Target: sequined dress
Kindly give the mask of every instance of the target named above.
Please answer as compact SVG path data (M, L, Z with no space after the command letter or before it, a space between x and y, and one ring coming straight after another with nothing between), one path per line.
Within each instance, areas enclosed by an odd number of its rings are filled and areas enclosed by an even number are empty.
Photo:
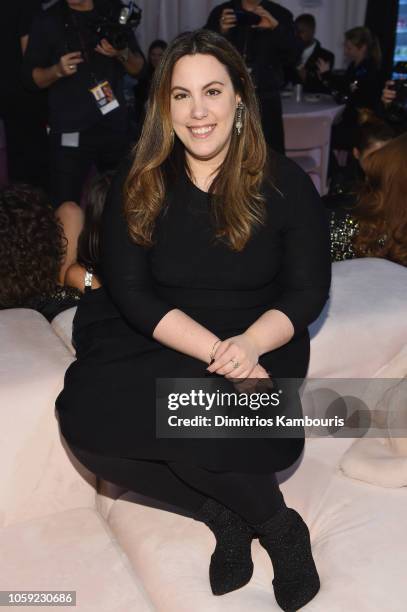
M331 258L332 262L336 262L351 259L362 256L370 256L369 252L363 255L357 255L354 250L352 242L354 237L359 233L359 222L351 213L348 209L340 207L329 211L329 218L331 237ZM377 243L379 247L384 247L386 240L386 235L378 236Z
M0 306L0 308L27 308L35 310L39 312L49 321L65 310L78 305L83 294L78 290L68 286L56 285L54 290L49 294L45 294L35 295L21 303L10 306Z
M358 230L358 223L351 213L341 208L329 211L330 221L329 219L331 236L331 258L332 262L356 258L356 255L353 250L352 241Z

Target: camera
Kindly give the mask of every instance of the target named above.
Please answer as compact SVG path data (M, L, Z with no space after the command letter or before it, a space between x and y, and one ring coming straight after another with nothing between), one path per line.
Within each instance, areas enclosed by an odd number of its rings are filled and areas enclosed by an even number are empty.
M257 25L261 22L261 17L253 12L247 11L240 9L236 9L234 10L237 20L237 24L241 26L246 26L248 27L253 25Z
M407 62L397 62L394 67L393 72L394 83L391 87L396 93L396 100L392 103L397 106L401 106L403 109L407 108Z
M234 11L237 21L237 26L243 26L248 27L259 24L261 20L261 17L253 12L242 9L241 3L235 0L232 7Z
M98 44L104 38L116 49L120 51L124 49L128 46L129 40L132 30L138 27L141 21L142 10L132 1L127 6L120 2L116 3L109 3L109 9L103 15L99 15L98 18L93 25Z
M407 111L407 62L398 62L394 65L392 77L395 83L389 87L396 92L396 98L389 106L387 114L390 121L395 122L403 121Z

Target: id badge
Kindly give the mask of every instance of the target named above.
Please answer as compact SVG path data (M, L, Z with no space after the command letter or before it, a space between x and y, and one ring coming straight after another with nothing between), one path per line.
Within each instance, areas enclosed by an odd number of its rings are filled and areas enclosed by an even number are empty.
M99 83L94 87L89 90L93 96L99 109L103 115L107 114L117 108L119 104L108 81L104 81Z
M80 133L78 132L73 132L71 133L62 133L61 136L61 145L64 147L69 147L78 148L79 146L79 141Z

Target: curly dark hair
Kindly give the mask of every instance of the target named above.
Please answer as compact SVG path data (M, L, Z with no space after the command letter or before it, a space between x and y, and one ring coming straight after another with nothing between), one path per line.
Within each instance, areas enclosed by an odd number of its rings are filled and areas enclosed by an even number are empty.
M60 268L65 256L67 243L62 227L44 193L37 189L25 184L14 184L0 190L0 308L26 307L33 299L51 294L56 288Z

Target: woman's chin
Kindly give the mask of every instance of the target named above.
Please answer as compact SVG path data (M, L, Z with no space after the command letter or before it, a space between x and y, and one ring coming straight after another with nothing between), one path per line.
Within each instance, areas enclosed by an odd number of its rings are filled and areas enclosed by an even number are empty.
M189 154L196 159L204 161L208 161L217 157L222 154L225 149L225 145L221 146L214 147L213 145L209 145L209 143L202 144L198 146L195 145L193 146L190 145L186 147Z

